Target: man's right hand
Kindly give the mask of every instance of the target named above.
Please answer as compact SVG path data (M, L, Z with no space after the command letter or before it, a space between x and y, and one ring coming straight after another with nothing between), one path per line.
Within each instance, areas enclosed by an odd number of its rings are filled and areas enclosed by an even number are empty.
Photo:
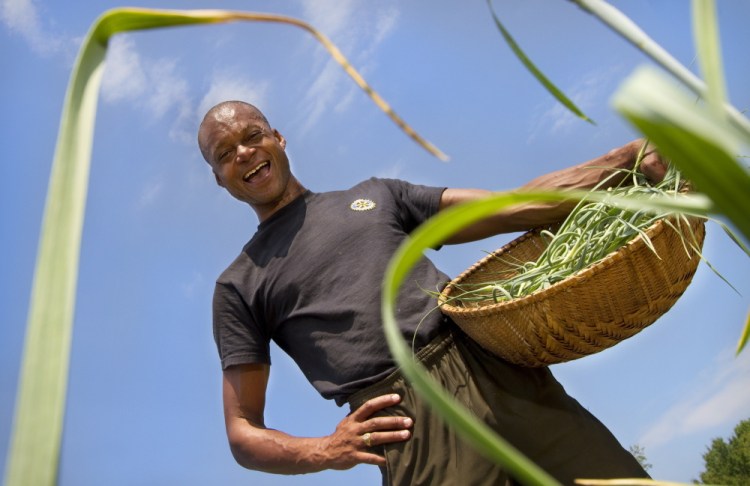
M373 451L371 447L390 443L406 441L411 437L410 429L413 423L412 418L400 416L372 417L376 412L397 404L401 400L398 394L390 394L373 398L363 404L339 423L334 433L324 438L321 445L326 455L331 454L332 464L331 469L348 469L360 463L372 464L381 466L385 464L385 458Z
M264 422L265 399L270 366L263 364L231 366L224 371L223 393L225 421L231 450L237 462L245 468L280 474L298 474L315 472L327 469L347 469L361 463L385 465L385 458L375 453L370 447L409 439L412 419L404 417L373 417L377 412L399 403L400 397L394 393L373 398L358 408L339 423L333 433L324 437L309 438L295 437L278 430L267 428Z

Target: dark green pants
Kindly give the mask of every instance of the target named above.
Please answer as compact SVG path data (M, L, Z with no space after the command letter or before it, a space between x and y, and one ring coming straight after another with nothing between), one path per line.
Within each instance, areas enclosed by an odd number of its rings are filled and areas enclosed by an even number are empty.
M563 484L573 484L575 478L627 478L648 476L631 454L623 448L605 426L566 393L547 368L524 368L512 365L487 352L456 328L434 340L417 354L433 378L476 415L533 461ZM349 402L353 410L372 397L394 392L402 397L400 404L385 410L380 414L409 416L414 419L413 434L409 441L381 446L388 465L382 469L385 485L468 486L514 484L513 480L498 466L478 453L437 417L397 371L381 382L353 395Z

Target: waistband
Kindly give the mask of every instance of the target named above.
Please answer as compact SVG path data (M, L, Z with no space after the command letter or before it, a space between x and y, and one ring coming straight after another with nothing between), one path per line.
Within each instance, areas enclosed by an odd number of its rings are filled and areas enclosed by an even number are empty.
M429 367L440 359L448 350L454 342L454 334L452 329L448 328L441 331L437 336L414 355L414 359L425 367ZM375 397L389 393L393 389L393 385L404 378L399 368L397 369L382 380L352 394L347 400L350 406L351 410L357 409L368 400Z

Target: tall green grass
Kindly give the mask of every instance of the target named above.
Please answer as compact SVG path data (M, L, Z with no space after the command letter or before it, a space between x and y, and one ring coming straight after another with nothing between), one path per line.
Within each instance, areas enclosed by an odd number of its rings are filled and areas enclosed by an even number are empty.
M243 21L279 22L301 28L315 37L341 66L389 117L415 141L440 159L448 158L409 127L377 93L370 87L333 44L312 26L293 18L278 15L214 10L177 11L124 8L108 11L95 21L83 42L70 79L63 108L44 215L34 278L14 424L5 478L6 486L50 486L56 483L64 410L80 246L97 100L108 40L119 32L188 25ZM701 214L717 214L726 218L750 242L750 218L741 210L750 206L750 174L736 159L738 146L750 143L750 122L725 100L718 49L713 1L694 0L698 50L706 82L698 80L625 17L603 1L579 0L579 4L639 47L679 80L678 84L652 69L641 70L626 80L612 101L616 109L655 144L694 182L702 193L680 201L651 201L648 205ZM426 395L437 411L476 447L501 464L526 484L557 484L552 479L481 422L459 406L424 374L400 335L393 311L395 296L406 274L425 250L473 222L508 206L526 202L570 198L572 193L538 192L497 193L488 199L449 209L418 229L411 240L399 250L387 268L382 305L387 341L396 359L419 392ZM681 91L684 87L705 97L709 105L696 105L691 97ZM631 207L643 207L646 203L624 199L618 203ZM749 321L737 346L740 351L748 338Z

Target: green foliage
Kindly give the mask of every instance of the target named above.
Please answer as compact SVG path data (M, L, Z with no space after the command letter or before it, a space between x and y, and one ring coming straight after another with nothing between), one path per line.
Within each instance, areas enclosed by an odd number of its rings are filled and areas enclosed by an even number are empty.
M723 438L716 438L703 456L705 463L705 471L700 474L700 481L705 484L720 484L730 486L744 486L750 484L750 418L742 421L735 427L733 436L725 442Z
M645 454L645 447L638 444L633 444L635 445L630 446L628 450L636 459L645 471L649 471L653 467L651 463L649 463L647 458Z

